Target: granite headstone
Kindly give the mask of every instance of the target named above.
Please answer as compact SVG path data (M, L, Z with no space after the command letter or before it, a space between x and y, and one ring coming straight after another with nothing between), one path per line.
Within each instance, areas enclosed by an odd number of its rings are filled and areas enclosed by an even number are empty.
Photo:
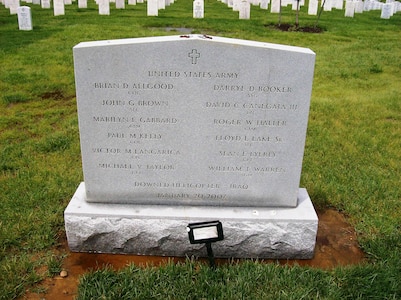
M181 232L177 232L187 221L207 219L214 216L226 219L231 235L219 255L227 257L309 257L313 255L317 226L317 217L306 191L299 188L313 76L315 55L310 49L202 35L185 35L108 41L84 42L74 47L74 60L84 180L65 213L70 247L76 251L124 252L160 255L186 255L191 252L187 247L166 238L166 234L176 241L183 239ZM119 240L114 242L87 244L88 239L94 241L95 231L108 226L114 227L105 230ZM135 229L157 244L162 240L171 245L142 249L143 243ZM229 244L246 240L248 244L244 253ZM248 240L255 230L265 233L254 240L259 246ZM278 237L266 240L266 233ZM283 237L280 246L271 246ZM100 241L106 237L98 232ZM263 246L259 238L266 241Z

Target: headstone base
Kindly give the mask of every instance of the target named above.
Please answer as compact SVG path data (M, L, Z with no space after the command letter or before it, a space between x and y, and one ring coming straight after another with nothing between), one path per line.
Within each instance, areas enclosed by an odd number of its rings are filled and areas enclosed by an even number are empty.
M222 222L224 234L224 240L213 244L214 257L229 258L292 259L308 259L313 258L318 225L318 218L306 189L299 189L298 204L296 208L269 208L194 206L181 206L177 207L158 205L108 204L86 202L85 184L81 183L65 211L65 225L68 242L71 251L78 252L112 253L142 255L192 257L190 256L202 257L207 256L206 247L202 244L190 244L186 228L189 223L218 220Z

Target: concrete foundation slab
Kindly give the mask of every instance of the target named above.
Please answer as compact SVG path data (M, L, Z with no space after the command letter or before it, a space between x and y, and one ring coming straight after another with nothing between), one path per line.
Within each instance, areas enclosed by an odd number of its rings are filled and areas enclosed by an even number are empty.
M218 220L222 222L225 240L214 243L213 248L215 257L228 258L292 259L308 259L313 257L318 225L318 218L306 189L300 188L298 196L298 205L294 208L217 207L209 206L178 206L119 204L110 204L87 202L85 184L81 183L65 211L65 225L69 248L75 252L86 252L185 257L195 256L200 257L207 256L205 244L196 245L190 244L186 228L189 223Z

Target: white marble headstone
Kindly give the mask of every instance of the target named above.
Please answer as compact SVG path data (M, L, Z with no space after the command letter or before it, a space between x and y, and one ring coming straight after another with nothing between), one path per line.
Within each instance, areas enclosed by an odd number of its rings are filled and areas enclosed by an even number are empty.
M65 14L64 0L54 0L53 2L54 16L63 15Z
M393 4L391 3L385 3L387 4L383 4L381 14L381 18L384 19L390 19L390 18L393 14Z
M333 8L337 9L342 10L344 5L344 0L334 0L332 4L332 8Z
M204 18L204 0L195 0L193 3L193 18Z
M264 9L267 10L268 8L268 6L270 2L270 0L262 0L260 3L260 9Z
M8 7L11 15L14 15L18 13L18 9L20 6L20 1L18 0L12 0L8 2Z
M280 11L280 0L271 0L271 13L279 13Z
M108 0L98 0L98 7L99 15L110 15L110 1Z
M87 0L78 0L78 7L81 8L87 8Z
M41 5L42 9L49 9L51 8L51 4L50 0L41 0Z
M234 11L239 11L240 9L241 1L243 0L233 0L233 4L232 9Z
M239 19L250 19L250 9L251 11L250 2L249 4L248 0L241 0L240 4L239 5Z
M345 17L354 17L355 7L355 2L351 0L347 0L345 6Z
M317 15L318 7L318 0L311 0L309 1L308 10L308 14L311 15Z
M27 6L20 6L19 8L18 6L17 12L18 18L19 30L24 30L29 31L33 29L32 26L32 21L31 8Z
M323 0L322 2L323 10L326 11L332 11L332 0L325 0L325 1Z
M90 42L81 43L74 47L74 61L84 177L88 202L182 205L239 206L272 206L295 207L297 202L313 75L315 54L310 49L216 37L191 35Z
M125 0L116 0L115 5L116 3L116 9L125 9Z
M148 0L147 3L147 16L158 16L158 4L159 0Z
M401 7L401 3L398 1L393 1L392 3L391 1L392 7L392 16L398 12L400 11Z
M296 11L298 9L300 10L302 5L304 4L300 1L296 0L292 0L292 10Z
M384 4L385 3L383 3L379 1L375 1L374 4L374 9L377 10L382 10L382 8Z
M364 9L362 8L364 8L364 4L362 0L357 0L359 1L355 1L355 13L363 13Z
M371 2L373 1L369 0L365 0L364 3L364 11L370 11L371 9Z

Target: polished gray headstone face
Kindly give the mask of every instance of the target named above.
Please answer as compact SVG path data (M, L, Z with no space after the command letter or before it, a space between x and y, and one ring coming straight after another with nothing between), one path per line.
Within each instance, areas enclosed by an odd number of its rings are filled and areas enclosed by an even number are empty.
M90 42L81 43L74 47L74 58L81 146L87 201L95 202L182 205L242 206L296 206L304 148L313 76L315 54L308 49L226 38L191 35Z

